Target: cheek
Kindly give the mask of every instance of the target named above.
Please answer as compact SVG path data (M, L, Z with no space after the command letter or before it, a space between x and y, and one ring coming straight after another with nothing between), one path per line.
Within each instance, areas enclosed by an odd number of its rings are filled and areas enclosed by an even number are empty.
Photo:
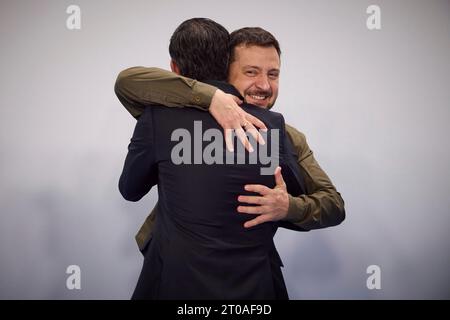
M255 89L254 84L252 80L243 80L239 85L238 91L239 91L244 97L247 92L252 91Z
M271 84L271 88L273 95L273 96L277 96L278 95L278 91L279 87L278 82L275 82Z

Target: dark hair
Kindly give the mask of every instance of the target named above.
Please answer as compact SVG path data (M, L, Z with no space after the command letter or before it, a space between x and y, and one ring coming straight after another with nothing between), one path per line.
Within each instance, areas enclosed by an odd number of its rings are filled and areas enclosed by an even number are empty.
M172 59L180 69L181 75L199 80L220 80L225 81L227 78L229 55L229 33L223 26L210 19L204 18L192 18L181 23L170 38L169 52Z
M253 45L265 47L269 47L273 46L277 50L279 57L281 54L279 43L275 37L269 32L259 27L246 27L233 31L230 35L230 46L231 50L230 57L230 63L234 61L235 57L235 53L234 51L235 47L242 45L250 46Z

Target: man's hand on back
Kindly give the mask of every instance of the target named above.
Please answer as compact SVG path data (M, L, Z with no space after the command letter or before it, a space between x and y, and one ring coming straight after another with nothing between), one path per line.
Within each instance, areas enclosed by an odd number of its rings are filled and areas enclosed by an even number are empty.
M289 196L287 192L286 185L281 174L281 168L277 167L275 171L275 178L276 186L272 189L269 188L263 185L245 185L245 190L258 193L262 196L244 196L242 195L238 197L238 201L242 203L252 204L258 206L238 206L238 212L242 213L260 215L255 218L245 223L243 227L247 228L252 227L265 222L272 221L277 221L286 217L289 209Z
M243 110L238 104L242 104L242 101L234 95L227 94L218 88L213 96L209 110L212 115L225 131L225 140L227 148L230 152L234 151L232 135L232 131L235 130L237 136L242 143L249 152L254 152L253 148L249 142L244 130L244 129L250 133L257 142L264 145L265 143L263 138L256 128L257 127L261 129L268 130L264 123L257 118Z

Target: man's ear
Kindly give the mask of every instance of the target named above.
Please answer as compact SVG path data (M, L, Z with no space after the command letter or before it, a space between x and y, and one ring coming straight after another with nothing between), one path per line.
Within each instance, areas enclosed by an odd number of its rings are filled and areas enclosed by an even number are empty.
M181 74L180 71L179 67L178 66L174 60L172 58L170 62L171 71L179 75Z

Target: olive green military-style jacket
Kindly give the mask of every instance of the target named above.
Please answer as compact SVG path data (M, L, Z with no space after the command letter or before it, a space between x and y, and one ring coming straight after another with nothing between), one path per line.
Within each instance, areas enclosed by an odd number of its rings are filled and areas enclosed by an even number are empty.
M156 104L172 107L192 107L208 111L213 96L217 88L213 86L191 79L177 75L171 72L157 68L134 67L124 70L119 74L115 84L115 92L121 102L134 118L138 118L146 107ZM321 169L308 145L304 134L286 124L286 131L297 154L297 162L300 167L305 182L306 194L296 197L289 195L289 207L287 216L284 220L293 224L303 230L319 229L340 224L345 218L344 201L325 172ZM144 248L151 236L155 220L158 214L156 205L136 235L136 240L140 249Z

